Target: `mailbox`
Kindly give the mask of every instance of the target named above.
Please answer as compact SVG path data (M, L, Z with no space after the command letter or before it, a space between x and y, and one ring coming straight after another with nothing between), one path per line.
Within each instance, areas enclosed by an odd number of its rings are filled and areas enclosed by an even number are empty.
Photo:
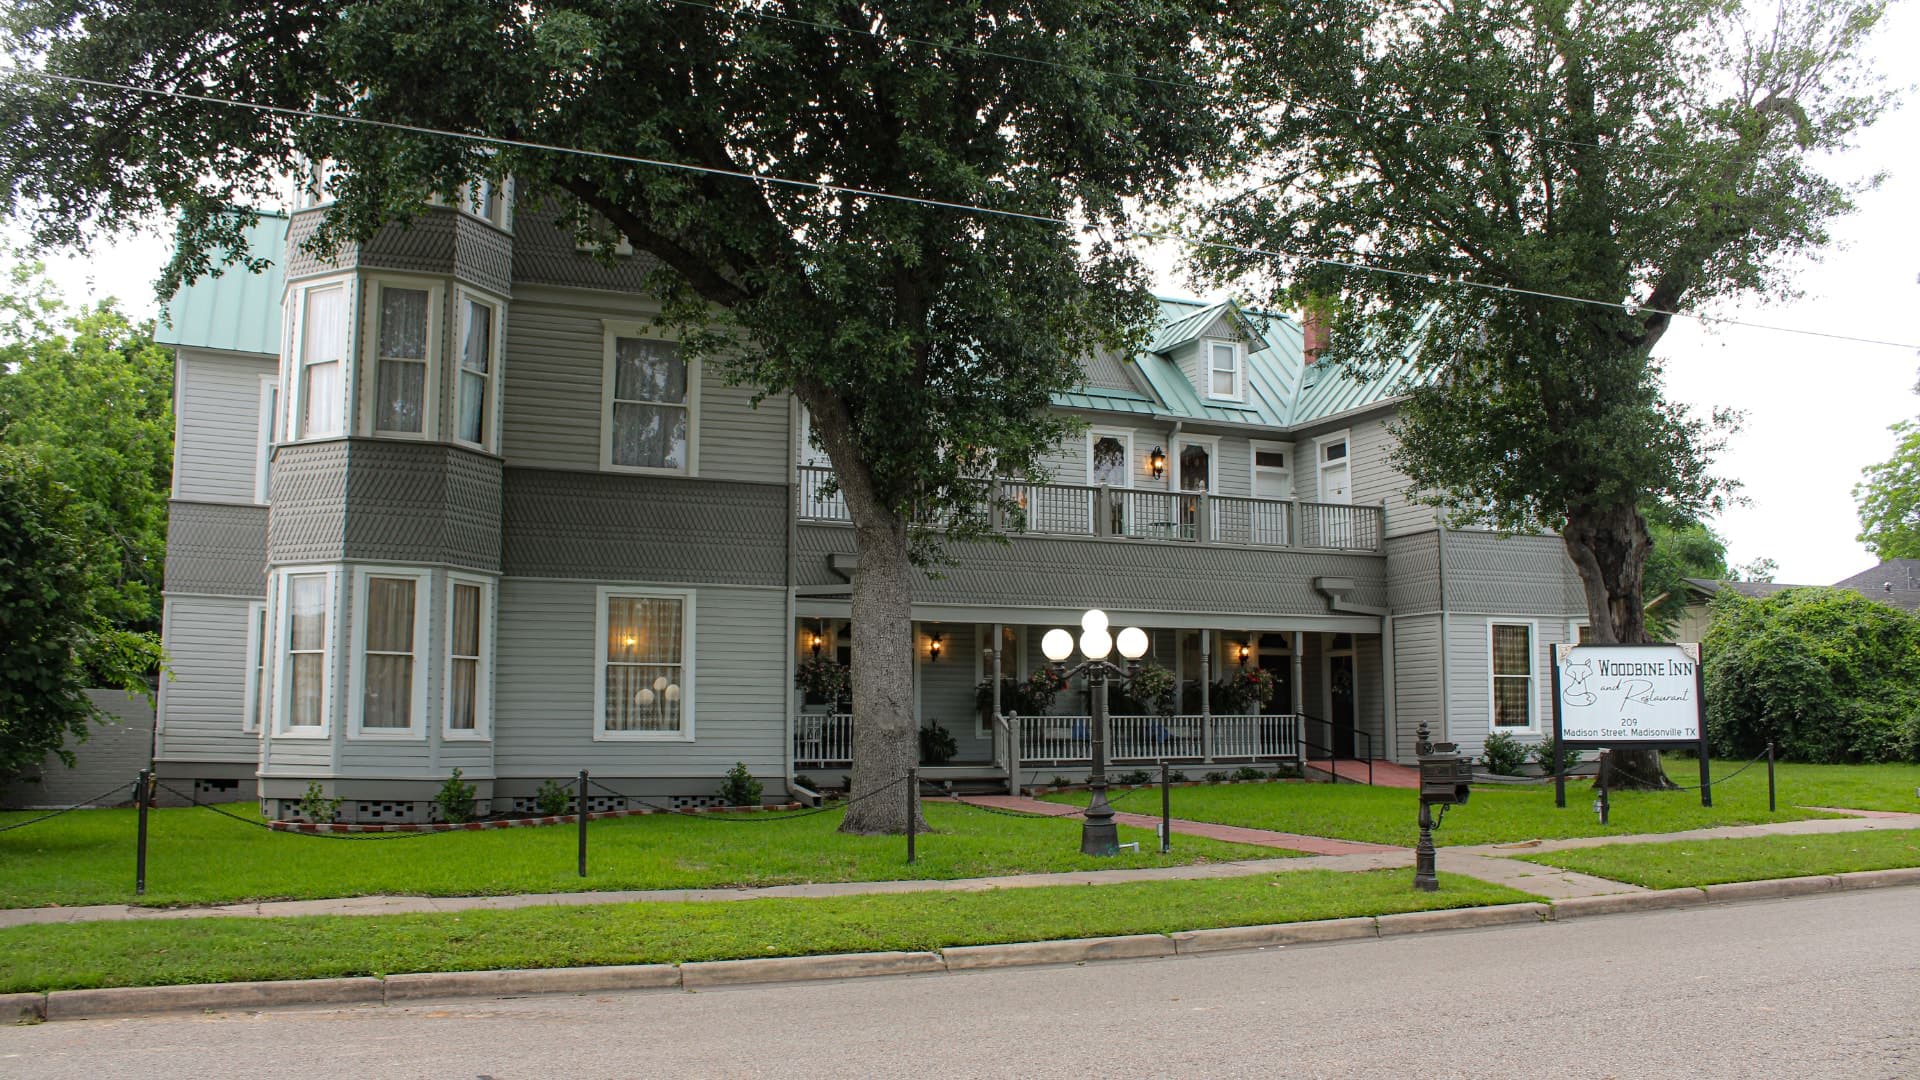
M1419 756L1420 796L1423 803L1438 805L1453 805L1464 804L1468 801L1472 776L1471 760L1455 752L1455 745L1450 743L1434 744L1432 753Z

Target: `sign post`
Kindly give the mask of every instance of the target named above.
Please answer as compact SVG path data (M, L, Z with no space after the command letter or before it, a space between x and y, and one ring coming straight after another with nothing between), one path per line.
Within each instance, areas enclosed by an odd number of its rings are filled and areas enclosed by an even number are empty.
M1554 746L1623 749L1695 748L1699 752L1701 805L1711 807L1710 765L1704 718L1704 676L1698 643L1636 644L1592 644L1558 643L1552 673ZM1565 755L1556 762L1556 807L1565 808Z

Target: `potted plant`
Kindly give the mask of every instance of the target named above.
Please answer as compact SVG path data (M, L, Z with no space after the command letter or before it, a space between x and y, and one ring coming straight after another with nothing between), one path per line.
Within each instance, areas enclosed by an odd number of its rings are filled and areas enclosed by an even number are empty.
M1177 679L1173 672L1160 665L1146 663L1119 685L1120 700L1116 711L1121 714L1155 715L1165 718L1174 716Z
M806 706L831 708L834 703L844 697L850 685L850 672L849 667L828 657L815 655L799 663L795 670L795 686L804 693Z
M957 752L957 742L949 731L937 721L928 726L920 729L919 736L921 759L924 763L932 765L943 765L952 759Z
M1227 675L1213 686L1210 697L1211 711L1222 715L1245 714L1270 704L1275 693L1276 681L1272 673L1258 667L1241 669Z

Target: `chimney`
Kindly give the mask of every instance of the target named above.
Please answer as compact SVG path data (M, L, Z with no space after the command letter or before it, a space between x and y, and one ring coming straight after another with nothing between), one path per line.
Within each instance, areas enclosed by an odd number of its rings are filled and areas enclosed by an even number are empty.
M1316 362L1319 354L1325 349L1328 335L1325 312L1315 306L1303 310L1301 320L1303 335L1303 354L1306 364L1310 365Z

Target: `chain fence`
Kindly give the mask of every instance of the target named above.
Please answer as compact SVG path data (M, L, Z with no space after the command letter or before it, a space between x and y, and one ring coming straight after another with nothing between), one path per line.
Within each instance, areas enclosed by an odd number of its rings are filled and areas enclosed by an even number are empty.
M138 780L119 785L89 799L73 805L57 809L28 820L6 824L0 827L0 833L8 832L44 822L81 809L95 809L107 797L137 786Z

